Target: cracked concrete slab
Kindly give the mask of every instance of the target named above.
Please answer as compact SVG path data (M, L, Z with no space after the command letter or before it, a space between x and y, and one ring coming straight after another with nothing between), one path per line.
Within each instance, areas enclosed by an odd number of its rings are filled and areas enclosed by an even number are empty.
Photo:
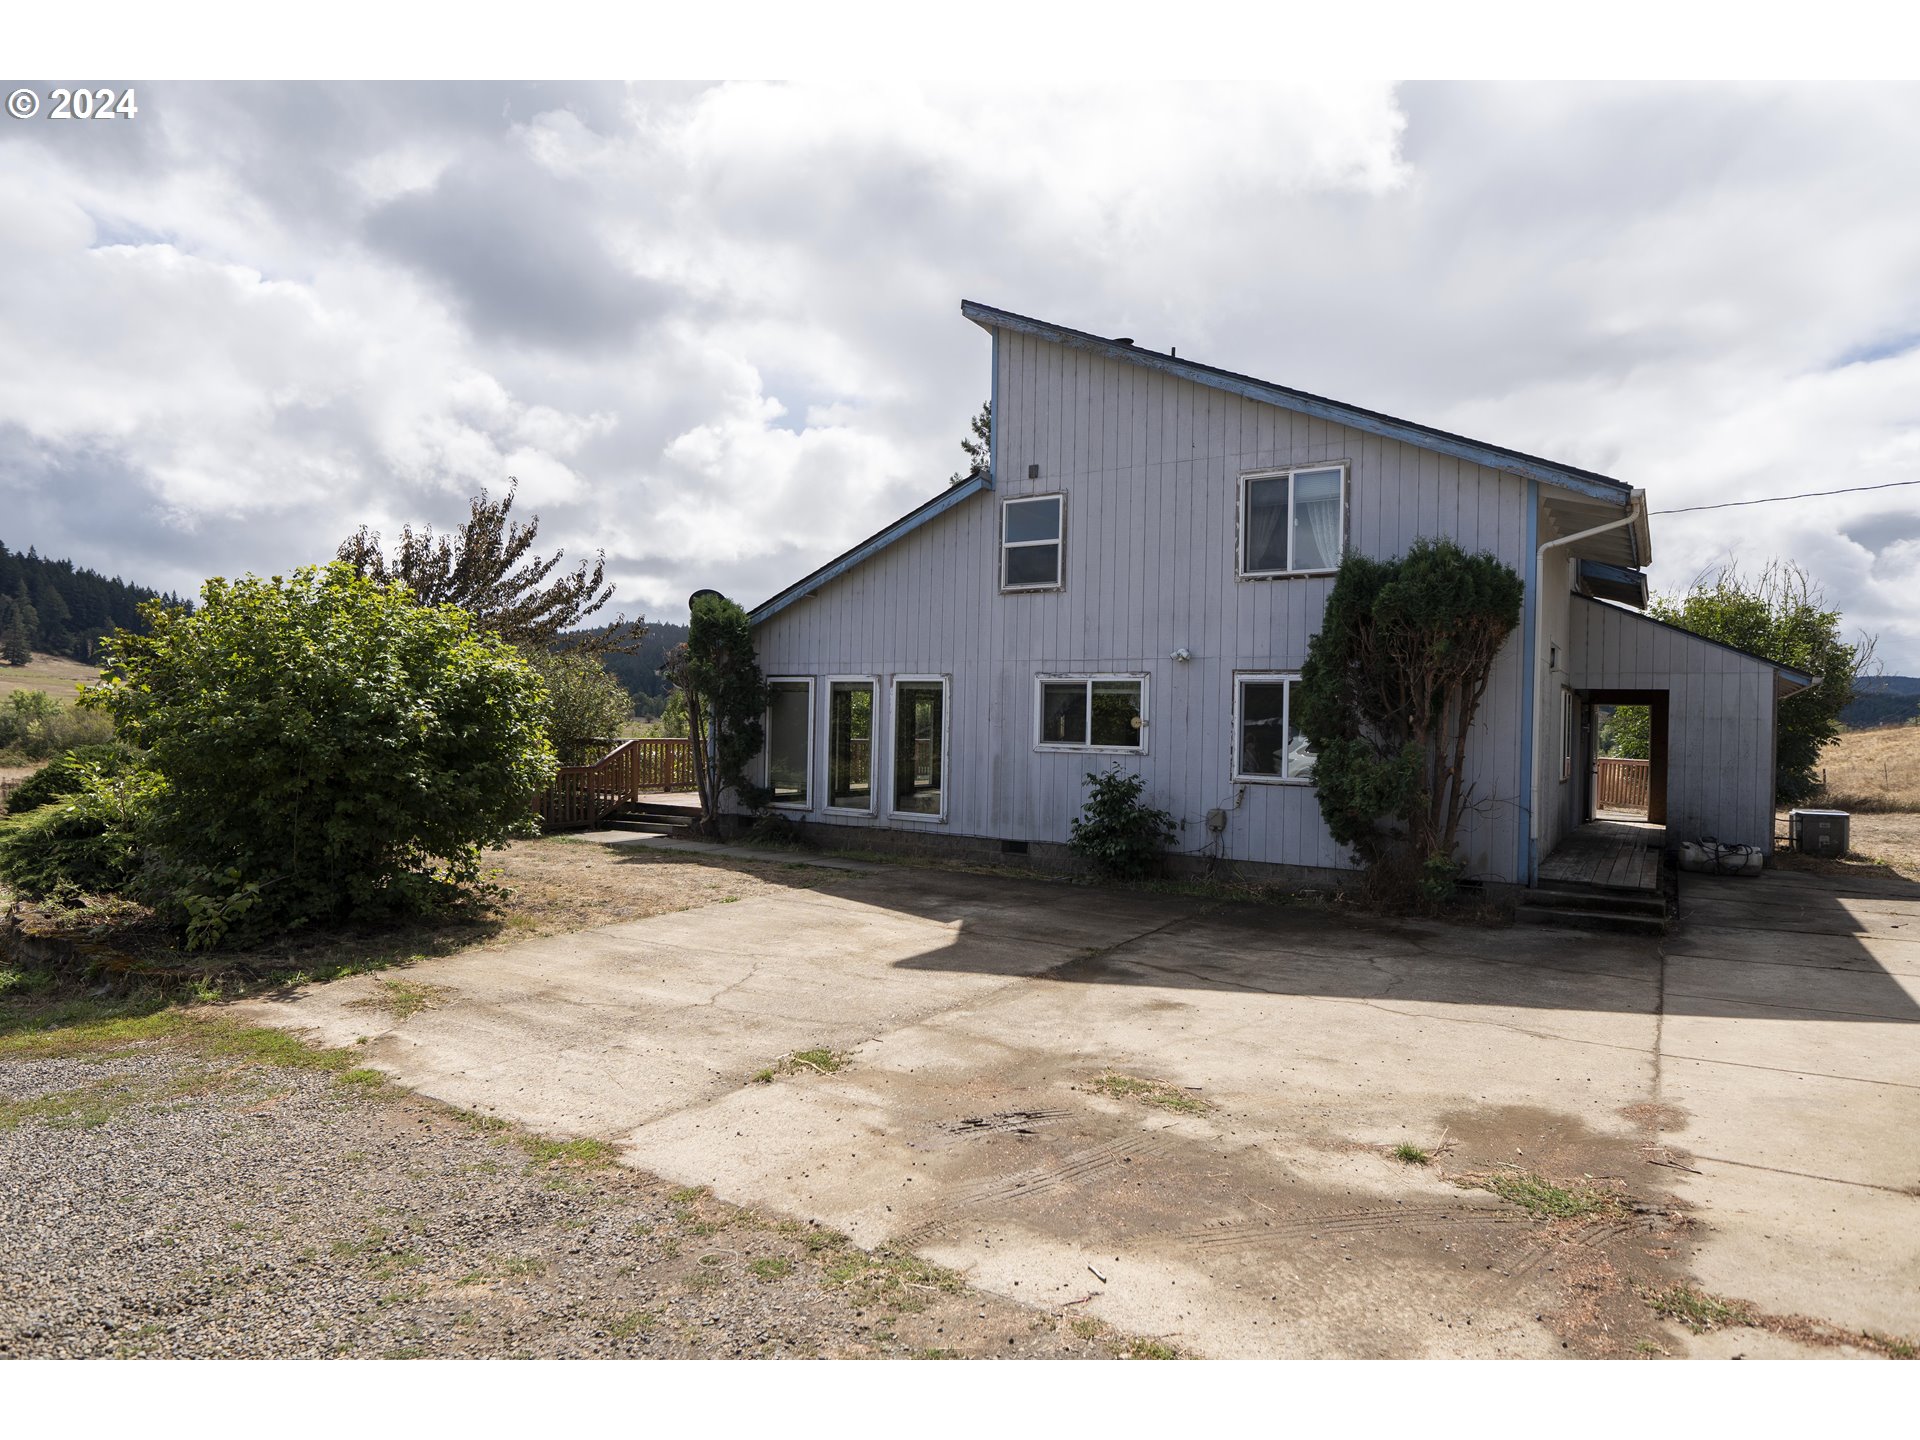
M445 1002L397 1022L364 1005L379 981L363 976L246 1007L251 1017L315 1032L429 1094L553 1132L614 1140L627 1161L730 1201L839 1228L864 1245L909 1248L1017 1301L1074 1310L1207 1356L1828 1353L1780 1330L1696 1336L1652 1314L1645 1297L1681 1282L1850 1330L1920 1333L1919 971L1920 887L1850 887L1801 875L1688 882L1686 927L1666 942L1356 917L899 867L878 867L799 890L415 965L408 977L447 988ZM1474 1184L1500 1176L1538 1176L1606 1198L1589 1214L1547 1223ZM850 1055L839 1073L752 1078L783 1054L821 1045ZM1158 1104L1105 1080L1114 1074L1159 1081ZM1432 1155L1424 1166L1392 1157L1403 1143Z

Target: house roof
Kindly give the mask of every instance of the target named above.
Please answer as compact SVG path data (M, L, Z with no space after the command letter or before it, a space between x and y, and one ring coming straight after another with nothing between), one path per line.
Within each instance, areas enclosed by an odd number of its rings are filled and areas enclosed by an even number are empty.
M1774 671L1776 699L1819 684L1821 677L1688 630L1683 627L1645 613L1629 610L1624 606L1581 594L1586 602L1625 613L1635 621L1671 630L1695 642L1719 648L1768 667Z
M750 622L757 624L803 598L921 526L993 486L991 473L979 472L934 497L767 600L750 612Z
M1272 404L1354 428L1524 476L1622 506L1628 503L1632 487L1611 477L1251 377L963 299L961 313L984 328L1013 331L1168 374L1243 397Z

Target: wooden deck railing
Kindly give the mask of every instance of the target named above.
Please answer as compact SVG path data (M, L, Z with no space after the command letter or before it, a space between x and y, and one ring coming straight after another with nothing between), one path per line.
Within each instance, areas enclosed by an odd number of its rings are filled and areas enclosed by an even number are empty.
M1647 811L1650 795L1650 770L1648 760L1611 757L1601 757L1596 760L1594 801L1596 810L1629 811Z
M693 743L690 739L669 737L625 740L593 764L560 767L550 788L535 799L535 808L547 829L579 828L597 824L622 806L647 793L690 791L696 788Z

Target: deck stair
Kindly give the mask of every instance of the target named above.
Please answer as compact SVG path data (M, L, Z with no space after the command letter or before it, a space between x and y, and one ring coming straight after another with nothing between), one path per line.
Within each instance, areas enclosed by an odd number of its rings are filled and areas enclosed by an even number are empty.
M691 837L700 817L699 811L686 806L638 800L624 805L603 822L605 828L631 831L636 833L668 836Z
M1526 890L1514 914L1517 923L1651 936L1664 935L1669 923L1669 909L1665 896L1657 891L1560 882Z

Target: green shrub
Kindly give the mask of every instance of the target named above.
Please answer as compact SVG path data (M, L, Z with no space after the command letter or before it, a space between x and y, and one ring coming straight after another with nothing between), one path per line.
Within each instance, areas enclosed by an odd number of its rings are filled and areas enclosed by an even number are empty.
M76 794L85 789L89 774L113 775L133 767L136 757L127 746L115 744L82 745L54 759L18 785L7 797L7 814L21 815L50 803L58 798Z
M253 930L425 908L478 882L481 849L534 830L530 801L552 776L544 686L511 645L474 631L464 611L418 605L404 586L359 578L343 563L282 577L207 581L195 612L150 603L143 611L151 633L120 632L106 643L115 676L86 692L83 702L107 711L164 782L152 802L143 893L208 943L223 937L241 915Z
M106 716L67 704L46 693L34 690L15 690L0 707L0 754L28 761L45 760L81 746L104 744L113 738L113 725Z
M79 791L0 822L0 880L22 895L36 899L119 892L132 882L140 866L141 836L157 790L156 778L137 767L109 775L96 767L84 768Z
M523 652L546 686L548 708L547 735L562 764L591 764L610 748L602 742L616 736L633 715L633 698L597 657L579 652L558 653L531 651Z
M1102 874L1115 878L1138 878L1150 872L1176 832L1169 813L1146 805L1140 799L1145 783L1141 777L1123 775L1116 764L1104 774L1088 772L1089 794L1081 816L1072 822L1070 845L1075 852L1090 860Z

